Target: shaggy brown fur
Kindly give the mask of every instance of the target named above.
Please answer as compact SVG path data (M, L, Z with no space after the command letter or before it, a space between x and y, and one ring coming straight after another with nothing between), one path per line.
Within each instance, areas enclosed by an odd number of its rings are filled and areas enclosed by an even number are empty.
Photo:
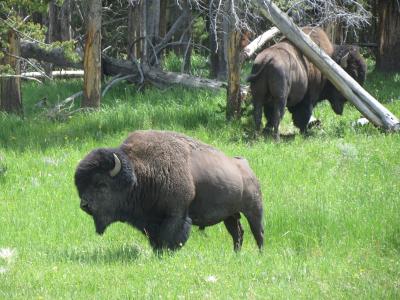
M183 245L189 237L191 223L203 227L212 225L223 221L232 236L235 250L239 250L243 240L243 230L239 220L241 212L246 216L259 247L263 246L263 230L262 219L263 211L261 194L258 182L245 159L228 157L210 146L178 133L158 131L134 131L119 148L109 149L96 149L79 163L75 176L75 181L81 200L81 208L94 217L97 232L102 234L108 225L116 221L127 222L147 235L154 249L170 248L175 249ZM117 155L122 164L121 171L114 177L110 176L109 171L115 167L113 152Z
M338 114L342 113L345 99L340 94L325 78L316 66L311 63L289 40L285 39L275 45L262 51L255 59L252 70L252 74L248 77L253 99L255 125L257 131L260 129L263 109L267 122L264 130L266 134L272 132L275 138L279 138L278 128L285 111L286 106L291 113L294 125L298 127L302 133L306 133L308 123L315 105L325 99L329 101L334 111ZM358 51L350 51L350 55L346 56L349 48L341 46L334 48L325 32L320 28L304 27L303 31L329 56L333 57L337 64L341 64L347 72L357 80L365 77L365 64ZM347 62L343 62L343 57L347 57Z
M264 50L258 54L254 62L251 75L247 79L250 83L254 109L254 118L257 132L260 129L263 109L267 122L265 129L266 134L273 132L275 138L279 139L279 124L284 115L285 107L292 108L293 122L304 132L306 131L308 119L311 115L313 103L316 103L323 88L325 83L325 79L317 68L288 40L286 39ZM330 56L333 54L333 47L328 37L321 28L316 28L306 27L302 30L322 49Z

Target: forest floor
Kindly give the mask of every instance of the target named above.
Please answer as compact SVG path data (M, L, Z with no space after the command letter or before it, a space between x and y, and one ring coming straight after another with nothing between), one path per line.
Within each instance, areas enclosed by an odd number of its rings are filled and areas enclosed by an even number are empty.
M80 90L83 82L76 80L64 81L60 80L42 85L30 82L23 85L24 118L0 114L0 299L77 299L154 298L227 299L394 298L400 299L400 135L384 133L370 125L359 127L352 125L361 115L351 105L347 104L343 116L336 116L326 102L318 106L314 113L323 123L306 138L301 136L293 126L287 112L281 126L282 132L292 137L277 143L270 139L254 138L251 118L246 117L228 124L220 107L225 105L225 94L175 87L162 91L150 87L139 93L135 87L122 84L113 88L106 96L99 111L77 113L63 120L49 120L44 109L35 104L46 96L48 104L53 104ZM118 146L131 130L150 128L182 132L215 146L229 155L245 156L260 180L265 206L265 249L259 253L246 221L242 218L245 231L243 250L234 254L231 239L222 223L202 231L193 228L188 242L179 252L156 256L143 235L125 224L113 224L102 237L96 236L92 219L79 209L79 200L73 181L74 172L79 160L93 148ZM370 70L365 88L395 114L400 117L400 74L384 74Z

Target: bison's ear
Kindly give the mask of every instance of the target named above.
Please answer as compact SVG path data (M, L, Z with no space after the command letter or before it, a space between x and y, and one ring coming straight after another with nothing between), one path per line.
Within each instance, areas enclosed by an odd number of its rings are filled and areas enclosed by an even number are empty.
M109 171L109 173L111 177L115 177L121 170L121 162L117 155L114 153L113 152L114 161L114 165L113 169Z
M344 55L340 60L340 66L344 69L346 69L348 65L348 61L350 53L351 52L346 52L348 53Z

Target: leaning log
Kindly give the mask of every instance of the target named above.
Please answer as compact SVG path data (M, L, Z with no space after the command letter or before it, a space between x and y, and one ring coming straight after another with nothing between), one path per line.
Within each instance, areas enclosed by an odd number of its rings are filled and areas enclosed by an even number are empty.
M303 32L297 27L289 17L285 14L270 0L253 0L253 2L267 18L273 22L287 38L301 50L321 71L348 100L367 118L375 125L383 128L387 130L391 130L396 131L400 130L400 123L397 117L395 116L365 90L349 75L326 54Z

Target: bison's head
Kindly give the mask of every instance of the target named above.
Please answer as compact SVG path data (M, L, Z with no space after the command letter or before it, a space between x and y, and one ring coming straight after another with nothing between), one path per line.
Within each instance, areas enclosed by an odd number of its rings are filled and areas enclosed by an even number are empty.
M75 177L75 182L81 201L80 208L93 217L97 234L103 234L108 225L116 221L124 221L124 216L129 212L129 196L135 186L137 181L131 164L126 155L118 149L96 149L87 155L79 164L76 170Z
M332 58L337 63L351 76L361 85L365 83L367 67L365 61L359 52L358 47L347 45L336 45ZM346 100L344 96L334 87L332 83L328 81L326 85L325 92L325 96L329 101L333 110L337 114L341 115L343 111Z

